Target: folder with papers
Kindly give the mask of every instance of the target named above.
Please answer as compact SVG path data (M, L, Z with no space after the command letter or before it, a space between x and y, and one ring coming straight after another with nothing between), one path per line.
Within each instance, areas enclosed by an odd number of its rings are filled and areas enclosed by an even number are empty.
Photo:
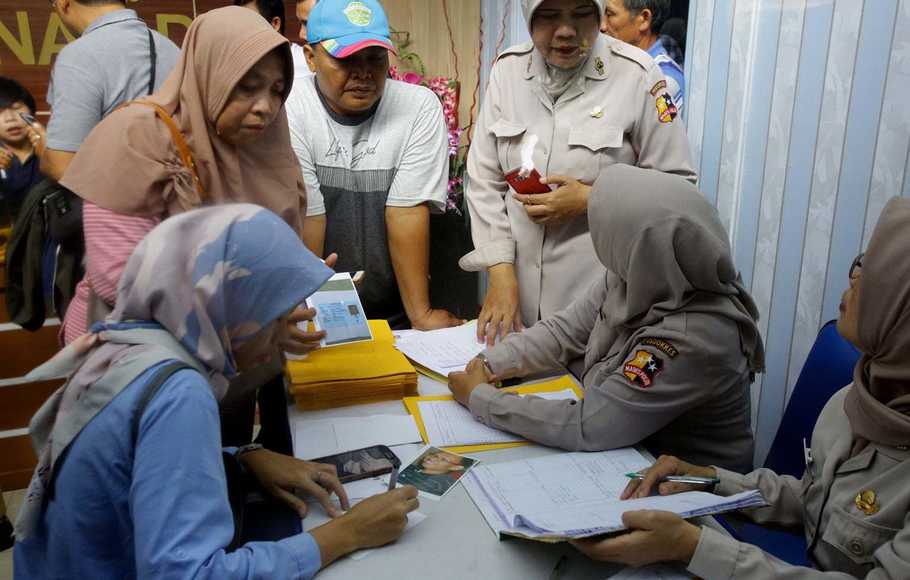
M488 427L476 421L467 410L460 406L450 394L437 396L405 397L404 403L409 413L413 415L423 440L427 444L445 448L460 454L479 452L530 444L520 437ZM524 385L502 389L507 392L513 392L523 395L535 395L550 399L583 398L583 392L568 375L556 379L532 385Z
M387 322L383 320L370 320L369 324L373 337L372 341L349 344L315 351L302 360L288 361L286 369L290 393L295 399L298 407L304 410L315 410L398 399L417 394L417 375L414 368L403 355L395 349L393 335Z
M594 453L564 453L531 459L480 465L465 477L463 483L470 496L492 529L500 536L513 536L547 542L555 542L598 535L623 530L622 514L628 511L648 509L670 511L687 518L767 505L757 489L726 497L704 492L692 492L622 501L618 499L629 480L623 474L650 466L650 462L635 449L626 448Z
M411 360L419 372L441 382L446 382L449 373L463 371L469 361L484 349L485 345L476 340L476 320L460 326L429 331L409 331L400 333L396 341L396 348Z

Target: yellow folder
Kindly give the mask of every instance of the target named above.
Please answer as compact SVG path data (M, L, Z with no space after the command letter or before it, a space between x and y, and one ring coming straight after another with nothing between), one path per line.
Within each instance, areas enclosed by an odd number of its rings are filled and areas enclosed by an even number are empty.
M579 399L583 398L583 392L567 374L556 379L540 383L528 385L522 385L501 389L502 391L523 394L533 394L555 392L571 389L576 393ZM414 418L424 443L428 443L428 438L423 420L417 403L431 401L455 400L452 395L437 395L435 396L404 397L403 402L407 410ZM529 445L531 442L514 442L512 443L499 443L448 447L444 448L450 451L461 454L466 454Z

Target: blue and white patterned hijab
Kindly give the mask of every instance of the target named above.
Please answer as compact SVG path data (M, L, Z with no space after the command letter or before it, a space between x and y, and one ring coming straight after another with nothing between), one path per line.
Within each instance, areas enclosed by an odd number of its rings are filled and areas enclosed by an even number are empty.
M116 307L104 325L109 328L121 322L155 320L213 373L211 379L219 400L227 383L226 379L237 373L232 351L272 322L302 302L331 276L332 271L307 250L293 230L274 213L252 204L231 204L191 211L165 220L138 245L128 263L119 283Z
M307 250L295 232L274 213L253 204L231 204L195 210L169 218L152 230L134 251L121 277L115 310L105 322L94 325L90 334L80 338L32 373L31 377L63 376L75 371L66 383L45 402L30 422L29 431L39 460L15 525L17 537L26 539L34 529L44 505L44 497L59 458L85 426L128 385L109 380L106 375L162 345L174 345L169 350L206 373L214 395L219 401L227 391L228 379L237 373L233 351L303 301L331 276L332 271Z

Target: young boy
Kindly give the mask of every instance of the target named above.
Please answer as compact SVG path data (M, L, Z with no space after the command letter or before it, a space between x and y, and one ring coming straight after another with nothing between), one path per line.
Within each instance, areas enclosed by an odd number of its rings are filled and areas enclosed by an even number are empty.
M6 77L0 77L0 172L0 198L3 208L0 226L11 224L29 190L42 179L39 167L39 163L31 137L35 134L19 113L34 117L36 108L35 99L23 86L14 80Z

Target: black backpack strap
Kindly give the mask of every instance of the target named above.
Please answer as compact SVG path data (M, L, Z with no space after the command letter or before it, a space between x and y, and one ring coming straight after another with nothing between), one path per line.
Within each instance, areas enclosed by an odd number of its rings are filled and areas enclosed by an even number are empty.
M157 64L157 58L156 47L151 29L150 28L146 31L148 32L149 46L149 52L151 65L150 80L148 91L148 95L150 95L154 92L156 80Z
M157 371L152 379L146 387L139 401L136 411L133 415L132 422L132 439L135 445L138 441L139 432L141 419L147 406L154 398L158 393L163 384L174 374L180 370L193 368L185 363L175 360L167 363Z

